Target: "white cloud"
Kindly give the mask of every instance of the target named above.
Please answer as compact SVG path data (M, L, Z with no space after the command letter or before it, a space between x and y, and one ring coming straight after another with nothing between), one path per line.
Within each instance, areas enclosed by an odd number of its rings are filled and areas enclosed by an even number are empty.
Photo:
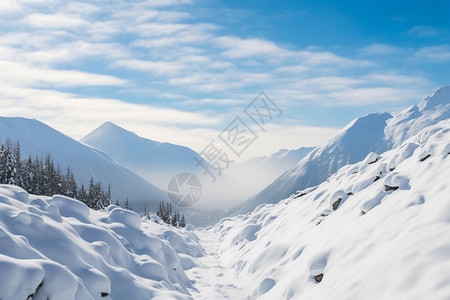
M24 22L34 27L43 28L51 28L55 29L60 28L73 29L86 26L90 23L76 15L60 14L62 13L52 14L46 14L36 13L30 15L25 18Z
M141 3L141 6L156 7L164 7L178 5L183 5L190 4L194 1L190 0L148 0Z
M377 103L399 103L404 101L408 99L414 99L414 97L417 97L417 92L413 90L407 89L402 89L386 87L365 87L363 88L355 88L351 89L332 92L327 95L329 97L328 104L333 105L367 105Z
M235 37L227 36L217 37L216 42L217 46L226 49L222 54L225 56L232 58L242 58L268 56L276 56L283 57L290 56L294 54L290 51L281 48L276 45L272 42L264 40L258 39L243 39Z
M103 86L122 85L126 83L126 81L113 76L88 73L75 70L60 70L39 68L11 61L0 61L0 68L3 72L0 72L0 83L7 86L9 85L20 86L37 86L46 85L62 87L85 86Z
M0 15L2 14L16 12L21 10L22 8L22 7L17 1L13 0L4 0L0 1Z
M434 27L418 25L413 27L407 31L408 34L419 37L430 37L437 36L441 34L441 30L438 29Z
M400 51L401 50L397 47L391 45L379 43L376 43L361 49L361 53L364 55L387 55L396 53Z
M121 67L129 69L137 70L142 71L148 71L153 72L159 74L175 74L182 70L185 66L176 62L155 61L151 61L141 60L129 59L131 60L119 60L113 63L114 67Z
M218 117L210 117L200 112L194 113L148 105L133 104L113 99L89 98L80 98L75 95L51 90L45 90L11 87L0 85L0 98L5 99L0 102L0 109L2 116L21 116L31 118L37 118L76 138L80 138L98 125L106 121L111 121L124 124L129 123L139 124L144 128L149 126L153 128L158 127L163 132L151 132L163 140L164 127L169 126L173 127L190 125L205 126L211 126L219 122ZM184 130L177 128L180 134Z
M415 57L419 59L425 59L429 61L440 62L450 61L450 45L442 45L438 46L424 47L420 49L415 53Z

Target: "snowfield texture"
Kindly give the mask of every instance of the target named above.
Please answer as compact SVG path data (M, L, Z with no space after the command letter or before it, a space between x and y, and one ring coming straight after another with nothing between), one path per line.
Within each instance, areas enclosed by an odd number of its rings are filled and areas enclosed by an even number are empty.
M50 127L45 124L34 119L4 117L0 117L0 140L4 142L8 137L13 143L20 141L22 153L22 157L26 158L31 154L33 158L36 156L43 158L50 152L55 165L59 165L64 174L69 165L79 185L83 183L88 186L91 176L96 181L101 183L105 189L111 183L111 191L113 200L119 200L123 204L128 196L132 204L132 209L143 209L145 203L150 208L156 207L161 200L167 200L167 193L148 182L131 171L120 165L104 153L79 142Z
M382 153L400 145L404 141L424 128L450 118L450 86L441 88L418 104L401 111L393 113L370 114L356 119L347 126L339 133L324 144L314 150L308 155L257 195L249 199L237 212L244 213L251 211L261 203L275 203L298 190L318 185L343 166L361 161L370 152Z
M450 120L446 120L424 129L394 149L381 154L369 153L363 161L342 168L320 185L301 191L277 204L261 205L249 214L225 219L208 231L212 235L217 235L221 263L235 270L238 282L245 282L243 293L250 299L422 299L437 300L450 299Z
M140 216L136 213L113 206L109 207L108 211L93 211L77 200L61 196L47 197L30 195L21 189L13 186L0 185L0 300L24 300L31 295L33 300L108 299L192 299L187 290L193 286L183 271L193 265L193 257L203 256L203 250L198 243L197 236L190 231L178 229L151 221L142 221Z

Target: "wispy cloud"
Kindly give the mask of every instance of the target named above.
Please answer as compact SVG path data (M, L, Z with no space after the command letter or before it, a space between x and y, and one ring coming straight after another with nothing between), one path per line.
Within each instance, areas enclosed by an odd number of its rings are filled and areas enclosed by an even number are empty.
M427 26L417 25L408 30L407 33L414 36L421 37L432 37L440 35L442 31L439 29L431 26Z
M421 59L425 59L429 61L436 62L441 62L450 61L450 45L442 45L438 46L424 47L418 50L415 54L416 58Z
M361 49L360 52L364 55L370 56L371 55L388 55L396 53L400 51L399 47L394 46L386 44L379 43L375 43L375 44L370 45Z
M45 85L57 87L82 86L100 86L123 85L127 81L113 76L89 73L75 70L59 70L34 67L16 62L8 61L0 61L0 68L3 72L0 72L0 83L5 85L24 86L38 86Z

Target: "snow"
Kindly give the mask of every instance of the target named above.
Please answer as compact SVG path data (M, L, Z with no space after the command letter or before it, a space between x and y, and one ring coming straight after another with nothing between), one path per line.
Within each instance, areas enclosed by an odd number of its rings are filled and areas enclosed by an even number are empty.
M0 299L5 300L27 299L28 295L33 295L33 299L154 299L192 299L188 292L193 285L184 272L190 261L204 253L195 234L190 231L184 230L142 219L138 214L111 205L107 211L93 211L77 200L57 195L50 197L29 195L18 187L0 184Z
M341 168L320 185L304 190L276 204L261 205L249 214L224 219L207 232L217 238L217 256L221 265L234 271L238 282L243 282L242 294L251 299L449 299L450 295L450 205L449 197L450 193L450 119L424 129L395 148L379 155L370 152L361 162ZM331 207L336 201L340 202L336 208Z
M128 196L133 208L143 210L144 203L147 203L147 209L156 208L160 200L167 200L167 193L148 182L131 171L120 165L104 153L98 150L81 143L34 119L18 118L0 117L0 140L4 142L8 137L13 142L20 141L22 153L22 157L25 158L29 155L43 157L50 153L55 164L60 166L61 170L65 171L68 165L73 172L78 184L88 184L91 177L96 181L101 182L104 188L111 184L112 201L119 199L123 204Z
M450 184L450 125L449 110L450 88L442 88L418 105L394 114L373 114L357 119L331 140L314 150L297 165L272 184L269 190L279 200L287 189L295 188L292 195L276 203L259 205L247 214L225 218L212 227L197 228L189 223L184 229L166 225L156 216L142 218L136 213L112 205L101 211L93 211L77 200L57 195L50 197L30 195L20 188L9 185L0 185L0 300L32 299L42 300L99 299L291 299L428 299L433 300L450 299ZM0 120L1 132L22 132L32 121L6 119ZM81 151L93 151L111 163L116 163L103 153L73 141L72 146ZM34 147L35 139L26 136L30 141L23 147ZM324 173L307 173L324 168ZM54 142L53 131L48 141ZM301 178L308 182L296 182Z
M398 146L424 128L450 118L450 86L439 88L433 95L426 98L419 104L395 113L386 113L370 114L356 119L335 136L324 144L314 150L289 170L278 178L258 194L250 198L237 212L242 213L248 213L261 203L275 203L300 189L304 189L319 184L340 168L348 164L353 164L364 159L367 154L371 152L382 153Z

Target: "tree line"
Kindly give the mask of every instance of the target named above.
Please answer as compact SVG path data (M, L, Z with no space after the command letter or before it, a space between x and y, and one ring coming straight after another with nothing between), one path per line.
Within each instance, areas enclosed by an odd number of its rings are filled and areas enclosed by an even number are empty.
M111 194L110 185L105 190L100 182L96 182L91 178L88 186L77 184L73 174L69 167L64 173L61 170L58 164L56 167L49 153L44 159L37 156L33 158L30 154L27 159L22 159L20 146L19 142L13 144L10 140L6 140L5 144L0 142L0 184L11 184L21 187L30 194L50 196L58 194L77 199L81 201L91 208L98 210L109 206L111 202Z
M159 204L159 207L157 211L156 210L156 215L160 217L162 221L173 226L181 227L185 227L186 225L185 216L183 215L182 214L180 218L180 213L173 209L171 203L167 203L165 204L162 200Z

